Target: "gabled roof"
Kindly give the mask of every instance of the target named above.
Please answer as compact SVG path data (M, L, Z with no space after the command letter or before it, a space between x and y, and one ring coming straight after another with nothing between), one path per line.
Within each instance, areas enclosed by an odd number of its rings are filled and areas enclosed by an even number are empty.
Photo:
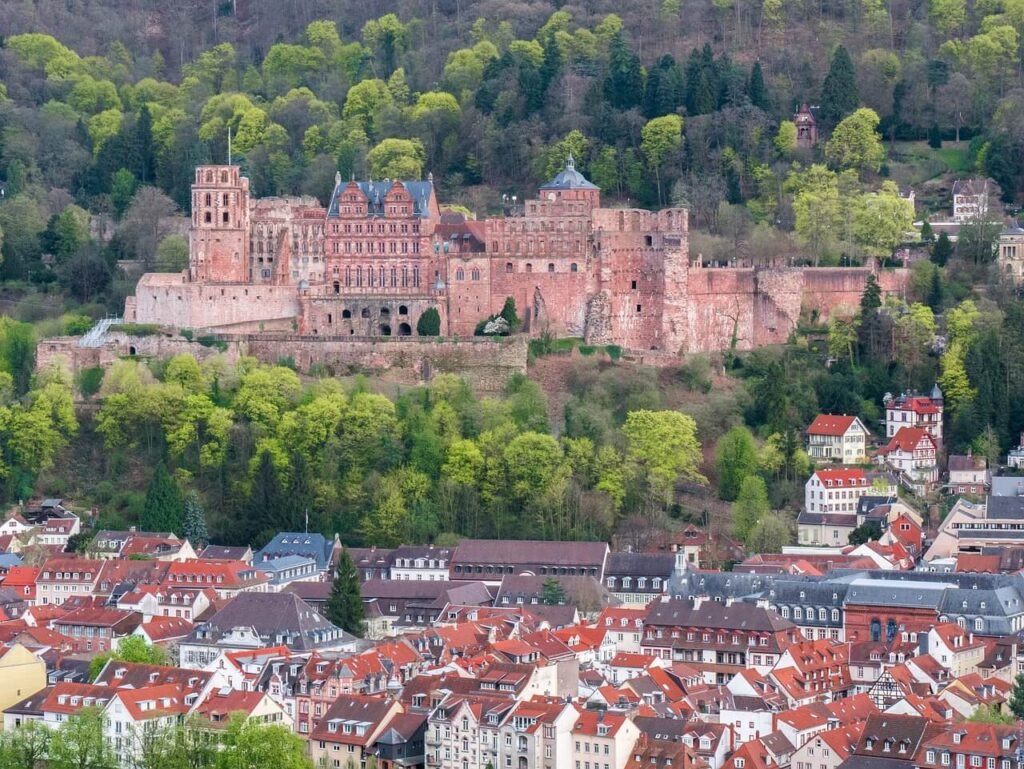
M817 416L808 428L807 433L811 435L842 436L847 432L854 423L859 421L856 416L839 416L827 414L823 414Z
M830 483L832 488L859 487L866 487L870 485L866 474L864 470L857 468L839 467L835 468L824 468L816 470L812 476L817 478L826 488Z
M896 451L911 453L919 449L922 443L928 444L934 452L937 448L934 439L925 428L915 427L902 427L895 433L886 446L879 449L878 454L883 456Z

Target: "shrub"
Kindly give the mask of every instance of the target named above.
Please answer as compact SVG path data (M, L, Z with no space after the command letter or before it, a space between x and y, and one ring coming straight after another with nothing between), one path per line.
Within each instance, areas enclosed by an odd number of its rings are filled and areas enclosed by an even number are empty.
M216 348L222 352L226 350L228 346L226 342L222 341L211 335L205 335L198 338L196 341L203 346Z
M622 356L622 350L621 346L617 345L607 345L605 348L606 352L611 360L615 361L619 361Z
M189 328L185 328L180 330L180 336L187 340L191 342L193 338L193 330Z
M126 324L121 324L114 329L127 335L143 337L156 335L160 333L160 328L158 324L145 324L130 323Z
M105 372L102 367L91 367L79 371L76 376L76 383L78 391L86 398L90 398L98 392L102 383Z
M294 357L290 356L282 356L277 360L277 365L283 367L290 369L293 371L298 371L297 366Z
M416 328L418 336L438 336L440 333L440 315L436 308L430 307L420 317L417 322Z
M94 324L93 319L86 315L69 315L64 320L63 335L74 336L79 336L84 334L90 330Z
M594 354L597 348L593 346L589 345L579 345L577 349L578 349L581 355L586 356L590 356Z

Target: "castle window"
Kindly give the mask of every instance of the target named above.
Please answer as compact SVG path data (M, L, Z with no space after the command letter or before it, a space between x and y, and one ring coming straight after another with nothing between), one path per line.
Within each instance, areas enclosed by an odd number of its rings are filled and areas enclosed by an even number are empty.
M225 192L222 196L222 205L226 205L225 206L229 205L229 194Z
M654 246L653 245L653 236L651 235L645 235L645 246L650 247Z
M461 268L456 271L456 280L460 281L464 280L464 272Z
M347 287L351 286L351 268L346 266L345 275L345 284Z
M528 262L525 266L525 271L528 273L532 273L532 264Z
M342 319L348 319L352 318L351 311L346 309L342 311Z
M480 279L480 272L478 269L474 269L473 271L472 269L471 276L472 280L477 281L481 280Z
M555 267L554 263L549 263L547 269L549 273L554 273L555 271Z
M364 318L369 318L370 316L370 312L369 308L364 307L361 311L361 317Z
M228 175L226 171L222 171L220 175L221 184L222 183L227 183L228 181Z
M637 282L638 281L634 280L632 281L631 282L631 290L636 290L637 288Z
M392 267L390 271L390 287L397 287L397 272L396 268Z
M379 281L378 285L384 288L385 284L385 269L383 266L379 268Z
M340 284L337 280L333 284L333 288L334 294L340 294Z
M577 273L578 271L578 267L577 263L571 263L570 268L570 272L573 273Z
M398 309L399 316L400 315L407 315L408 313L408 308L404 305L400 305Z
M507 262L505 266L505 272L508 273L512 273L513 271L513 265L511 262Z
M330 325L333 321L333 317L331 313L328 313L327 318L327 323Z
M229 213L226 211L222 213L222 220L224 224L230 223L229 222Z
M211 212L207 211L204 215L204 222L207 223L211 223L212 221L212 216Z
M402 271L402 275L401 284L403 288L408 287L408 268L403 266Z
M413 287L419 287L420 283L420 276L418 267L413 267Z
M206 174L206 183L212 183L213 181L213 174L211 171L207 171Z
M637 313L641 313L642 309L642 305L638 304L636 306L636 311Z
M205 204L206 206L210 206L212 202L211 194L210 193L206 193L205 198Z

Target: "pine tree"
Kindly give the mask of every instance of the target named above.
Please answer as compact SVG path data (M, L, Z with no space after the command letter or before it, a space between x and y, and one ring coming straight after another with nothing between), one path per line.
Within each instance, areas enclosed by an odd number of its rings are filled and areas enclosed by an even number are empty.
M564 587L557 579L550 577L543 581L541 597L541 602L546 605L564 605L567 601L567 595Z
M768 106L767 94L763 77L763 72L759 62L755 62L752 69L749 81L748 90L748 95L752 105L761 109L766 110Z
M182 533L183 521L183 500L177 483L168 471L165 465L162 461L157 467L151 480L139 521L139 526L143 531Z
M835 126L847 115L855 111L859 103L854 66L846 48L840 45L833 56L829 71L823 83L819 118L829 126Z
M347 551L342 551L335 572L331 592L325 607L324 616L335 625L356 636L362 637L365 631L365 613L361 595L359 582L354 563Z
M1024 719L1024 673L1018 673L1015 678L1009 702L1009 710L1019 719Z
M953 245L946 232L941 231L932 248L931 261L939 267L945 266L953 253Z
M516 308L514 297L507 297L499 316L506 320L509 326L509 332L514 333L518 330L520 323Z
M292 471L288 486L287 500L290 508L290 514L287 522L282 522L282 527L292 531L302 531L307 529L307 518L313 506L314 500L313 480L310 465L303 452L293 452L291 459Z
M197 494L194 490L185 498L182 531L183 537L189 541L197 552L210 542L205 517L205 512Z
M281 530L287 530L288 512L278 474L269 452L265 451L260 455L259 464L252 485L246 510L248 521L243 523L242 536L254 537L251 543L260 547Z
M644 73L638 56L627 45L620 31L615 33L609 45L609 60L607 77L604 82L604 96L612 106L621 110L626 110L639 105L644 91Z

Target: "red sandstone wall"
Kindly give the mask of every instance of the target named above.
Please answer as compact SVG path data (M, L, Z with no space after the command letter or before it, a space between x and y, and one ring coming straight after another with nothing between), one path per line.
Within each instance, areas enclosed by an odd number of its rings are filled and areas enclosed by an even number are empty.
M181 328L206 329L226 329L238 324L255 324L295 318L299 315L298 290L291 286L263 286L246 284L186 283L183 275L154 273L144 275L137 284L135 299L135 318L137 323L154 323Z
M499 312L508 296L515 298L518 314L524 325L524 330L539 334L546 326L554 336L582 336L584 331L586 298L588 293L588 276L593 267L593 261L582 257L557 258L549 256L538 256L528 259L493 258L491 265L490 315ZM512 264L513 273L507 272L506 264Z
M447 335L472 336L479 321L491 314L492 299L491 292L492 264L488 256L483 253L469 253L450 257L447 272L447 310L448 324ZM495 263L494 267L503 269L503 265Z

